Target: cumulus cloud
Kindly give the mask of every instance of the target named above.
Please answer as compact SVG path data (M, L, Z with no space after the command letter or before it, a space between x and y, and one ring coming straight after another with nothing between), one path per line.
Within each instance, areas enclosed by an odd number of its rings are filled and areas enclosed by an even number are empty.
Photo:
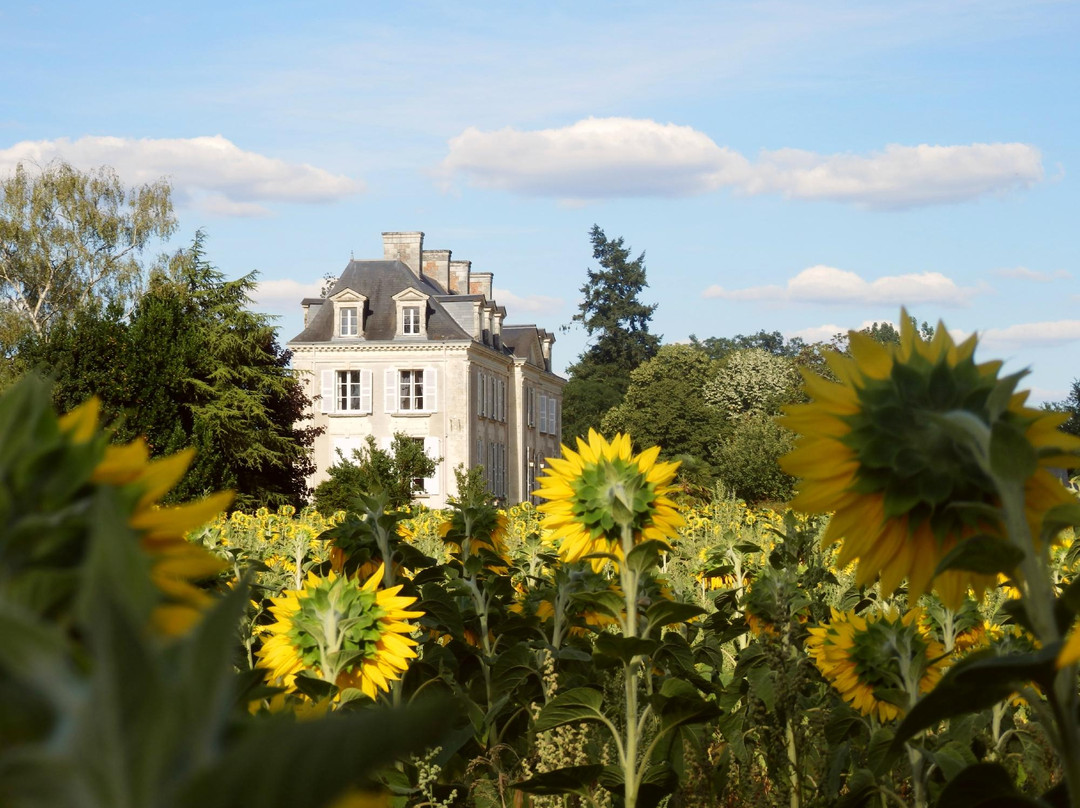
M520 296L508 290L493 288L493 296L496 301L507 308L509 321L520 321L519 313L554 314L560 312L564 302L561 298L538 295Z
M449 151L437 172L447 184L461 176L474 186L570 200L650 196L687 196L726 188L748 195L773 193L796 199L827 199L873 209L894 209L960 201L1026 187L1044 179L1040 151L1024 143L978 143L966 145L890 145L873 154L823 154L791 148L761 152L755 162L690 127L644 119L590 117L563 128L526 131L509 128L487 132L471 127L448 142Z
M1058 320L1052 321L1018 324L1002 328L990 328L981 335L981 344L998 350L1028 347L1055 347L1080 340L1080 320Z
M178 202L195 204L215 216L257 216L270 214L263 203L280 202L316 203L333 201L364 190L361 182L303 163L293 163L242 149L221 135L180 139L137 139L117 137L87 136L74 140L63 138L55 140L23 141L0 151L0 173L10 173L20 161L42 165L60 158L83 170L109 164L126 183L139 184L167 177L172 182Z
M1024 280L1042 283L1047 283L1056 280L1063 280L1070 279L1071 275L1068 271L1061 269L1049 272L1033 270L1023 266L997 269L992 273L997 277L1020 280Z
M723 184L736 182L744 177L749 165L742 156L713 142L708 136L688 126L661 124L651 120L591 117L564 128L526 131L509 128L486 132L470 127L449 142L449 152L439 170L446 179L463 174L473 185L532 195L579 199L644 196L685 196L710 191Z
M909 305L928 303L951 306L965 306L973 296L983 291L980 287L962 287L946 276L937 272L916 273L882 277L872 281L865 280L857 273L824 265L817 265L803 270L789 280L785 286L769 285L730 290L718 285L712 285L702 293L702 297L741 301L756 301L760 300L837 305L866 305L870 304Z
M253 305L256 310L272 313L299 313L301 300L307 297L319 297L323 282L302 283L289 279L259 281L253 295Z

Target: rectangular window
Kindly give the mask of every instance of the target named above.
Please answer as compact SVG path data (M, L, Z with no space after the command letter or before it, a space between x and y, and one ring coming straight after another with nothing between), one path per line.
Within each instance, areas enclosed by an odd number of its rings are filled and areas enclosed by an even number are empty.
M337 405L337 411L360 411L362 407L362 375L360 370L337 371L336 393Z
M358 336L358 307L352 306L339 308L339 335L343 337Z
M424 409L424 370L401 370L399 374L399 409L403 411L419 411Z
M427 493L426 478L422 477L416 477L412 479L412 485L413 493L418 493L420 494ZM422 450L425 448L425 439L422 437L412 437L411 439L413 443L417 444Z
M524 393L526 408L526 422L529 427L535 426L535 393L532 387L526 387Z
M406 306L402 308L402 333L408 335L418 335L421 333L420 310L419 306Z

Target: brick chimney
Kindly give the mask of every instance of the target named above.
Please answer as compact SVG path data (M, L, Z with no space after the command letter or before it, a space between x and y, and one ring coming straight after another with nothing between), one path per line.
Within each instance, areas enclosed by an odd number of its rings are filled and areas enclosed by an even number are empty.
M384 258L388 260L396 259L407 265L418 278L421 274L421 266L423 238L423 232L413 231L411 232L383 232Z

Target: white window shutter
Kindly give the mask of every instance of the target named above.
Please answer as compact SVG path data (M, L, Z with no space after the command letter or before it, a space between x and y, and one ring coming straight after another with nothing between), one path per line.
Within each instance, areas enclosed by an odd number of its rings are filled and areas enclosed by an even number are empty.
M483 384L483 374L477 370L476 376L475 395L475 412L478 417L483 417L483 398L482 394Z
M505 381L501 381L502 402L501 417L503 422L506 422L507 418L507 385Z
M436 461L435 471L431 477L425 478L424 483L425 492L429 495L438 495L441 490L441 471L442 467L440 449L440 439L436 437L424 437L424 450L428 457Z
M549 431L552 435L557 434L557 400L553 397L548 398L548 423Z
M547 433L547 396L541 394L539 397L539 430L541 434Z
M424 411L431 412L437 411L438 407L437 390L437 369L429 367L423 369L424 399Z
M372 401L372 394L373 376L372 371L365 369L361 371L361 387L360 412L366 414L372 414L373 410Z
M398 409L398 373L396 369L391 368L384 371L384 405L386 413L395 413Z
M336 372L333 370L323 370L321 373L321 413L331 413L335 411L335 376Z

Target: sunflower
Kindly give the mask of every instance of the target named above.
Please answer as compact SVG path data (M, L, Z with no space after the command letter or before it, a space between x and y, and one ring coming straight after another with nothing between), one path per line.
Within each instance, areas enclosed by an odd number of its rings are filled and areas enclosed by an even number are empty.
M509 561L509 551L507 546L508 520L506 514L490 506L463 506L452 509L450 516L438 525L437 534L443 540L448 551L460 558L464 546L468 547L468 556L486 555L485 567L499 574L507 574Z
M1007 430L1033 449L1038 463L1025 482L1026 516L1037 539L1043 515L1054 506L1075 501L1046 468L1073 465L1080 440L1057 430L1067 416L1026 407L1027 392L1011 393L1015 378L998 379L1001 362L974 363L975 336L957 345L940 321L932 341L923 340L902 310L900 346L884 346L863 333L849 332L851 359L833 352L827 362L840 381L835 384L809 372L803 373L811 403L788 406L781 423L800 435L794 450L780 460L783 470L803 479L792 508L810 513L833 513L822 543L843 542L837 561L841 568L858 559L856 583L862 586L880 577L883 592L889 594L907 577L912 601L932 586L951 609L959 605L970 587L980 596L995 578L955 569L933 576L937 564L961 541L975 536L1004 538L1004 526L983 507L960 508L959 503L995 507L1000 503L994 483L967 447L954 438L941 416L960 413L996 430Z
M270 611L276 621L266 628L267 637L257 654L259 666L268 669L270 681L279 683L288 691L296 691L296 676L309 670L317 677L336 685L340 691L355 687L374 700L380 690L388 692L391 682L398 680L416 654L413 649L418 643L408 636L415 627L406 620L422 617L424 612L406 610L416 598L399 596L400 586L378 589L384 572L381 565L365 583L330 572L325 579L310 573L302 589L285 591L272 601Z
M163 599L153 610L151 619L156 629L163 634L173 636L185 633L199 618L202 611L214 598L206 591L194 583L215 575L227 567L225 562L185 538L186 533L209 522L232 503L233 492L220 492L194 502L178 506L162 507L158 501L179 482L193 459L194 451L189 449L152 461L146 443L140 438L128 444L106 446L103 457L92 472L91 481L97 484L133 489L139 494L128 523L139 535L140 546L151 559L151 578ZM99 399L92 398L59 419L59 426L75 443L87 443L98 433Z
M561 458L547 459L547 474L539 480L541 486L536 495L550 500L537 508L544 514L543 527L552 531L551 540L561 540L560 554L565 562L574 562L597 552L623 557L622 527L630 528L635 541L672 539L684 521L673 501L669 498L678 463L658 462L660 447L655 446L634 456L629 435L619 434L610 442L590 429L587 442L579 438L577 453L563 445ZM603 559L592 559L596 570L604 564Z
M842 696L864 715L876 716L882 722L893 721L906 711L895 702L902 700L911 705L920 693L929 692L941 678L946 656L942 645L933 639L919 623L922 611L914 608L902 616L892 608L865 617L832 608L832 621L828 624L810 629L806 646L822 674Z

